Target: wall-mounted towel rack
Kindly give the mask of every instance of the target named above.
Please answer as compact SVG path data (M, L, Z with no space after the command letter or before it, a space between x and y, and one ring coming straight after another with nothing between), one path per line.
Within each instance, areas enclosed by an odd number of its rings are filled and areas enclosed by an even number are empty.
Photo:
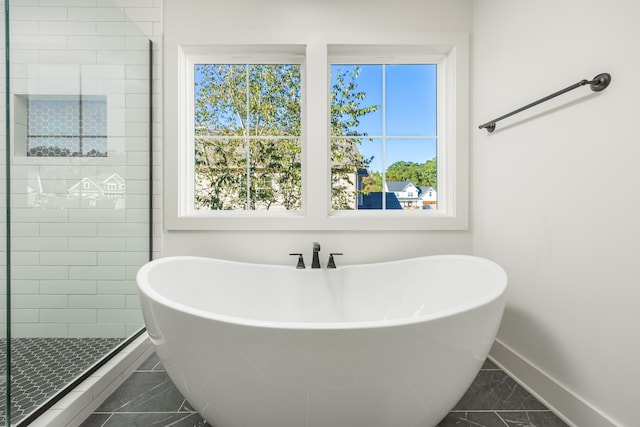
M504 119L532 107L577 88L589 84L592 91L597 92L601 91L608 87L608 86L611 81L611 75L607 73L600 73L591 80L583 80L568 87L531 103L504 115L483 124L479 126L479 129L486 128L488 132L493 132L496 127L496 122Z

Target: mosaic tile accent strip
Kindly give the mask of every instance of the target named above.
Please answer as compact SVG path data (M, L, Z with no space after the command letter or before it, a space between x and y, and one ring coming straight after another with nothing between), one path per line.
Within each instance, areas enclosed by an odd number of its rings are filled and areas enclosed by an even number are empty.
M161 426L184 427L210 426L188 403L171 382L157 356L153 354L92 414L84 422L81 427ZM437 427L568 427L565 423L538 401L491 361L487 360L470 388L448 416L439 423Z
M35 410L61 389L80 375L115 347L122 342L122 338L15 338L11 340L12 372L11 397L12 425ZM6 339L0 339L0 372L4 373L6 369ZM0 426L5 424L4 405L0 405ZM6 398L6 388L1 386L0 398L3 403Z

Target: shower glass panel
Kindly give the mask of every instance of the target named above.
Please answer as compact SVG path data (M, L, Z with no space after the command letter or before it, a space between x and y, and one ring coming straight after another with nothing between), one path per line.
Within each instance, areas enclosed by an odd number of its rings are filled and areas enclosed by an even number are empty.
M6 110L7 87L5 62L3 59L0 69L0 75L3 83L0 87L0 136L1 140L0 147L0 259L0 395L3 399L0 403L0 426L7 425L7 389L8 385L7 354L8 356L7 321L8 317L7 302L7 250L6 227L7 221L6 184L6 152L5 147L8 133L8 123L6 119ZM5 13L0 20L0 35L2 54L2 58L6 58L7 46L5 32ZM0 4L3 12L5 8L5 0L0 0Z
M143 328L135 277L138 268L150 259L149 141L150 41L119 7L108 1L4 0L8 2L8 48L9 54L8 98L7 143L2 153L2 168L10 167L10 201L3 211L2 221L8 224L10 279L8 283L10 326L4 338L10 345L1 357L10 356L10 378L7 410L11 425L27 424L66 386L96 364L124 340ZM0 201L4 203L6 190L3 171Z

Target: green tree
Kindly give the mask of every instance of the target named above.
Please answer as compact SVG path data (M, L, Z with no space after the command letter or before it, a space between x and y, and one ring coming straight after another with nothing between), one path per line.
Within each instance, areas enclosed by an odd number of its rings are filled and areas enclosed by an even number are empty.
M381 192L383 187L383 182L381 173L377 171L374 171L369 173L367 177L363 178L363 184L362 193L366 194L374 192Z
M300 66L287 64L234 65L230 64L202 64L196 66L195 105L195 202L198 209L227 210L234 209L267 210L277 205L289 210L300 208L301 197L300 126Z
M428 186L437 187L437 163L436 158L422 163L418 163L407 161L399 161L392 164L387 168L385 176L387 181L410 181L419 186Z
M300 66L287 64L234 65L230 64L199 64L195 70L195 194L196 208L213 210L250 209L268 210L276 206L289 210L301 208L301 116L300 112L301 84ZM366 94L357 90L358 69L340 70L331 89L331 136L360 136L355 130L362 116L376 110L377 106L362 107ZM366 168L368 163L357 150L360 140L331 138L332 166L332 196L334 208L349 206L353 199L354 187L353 176L360 169Z
M356 129L360 122L360 118L379 109L379 105L363 105L367 93L358 90L357 80L360 72L360 67L335 69L335 82L331 88L331 159L332 163L331 172L331 185L332 208L336 210L343 210L352 209L356 191L354 181L359 170L363 170L367 168L372 159L366 159L360 154L358 147L364 139L355 137L366 136L366 133L359 133Z

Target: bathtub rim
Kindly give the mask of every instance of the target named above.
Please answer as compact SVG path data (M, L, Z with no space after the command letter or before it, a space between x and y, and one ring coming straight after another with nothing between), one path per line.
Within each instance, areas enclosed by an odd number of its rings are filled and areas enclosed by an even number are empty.
M290 322L253 319L226 315L196 308L172 300L154 289L147 279L149 271L157 265L174 261L185 260L217 261L226 263L258 266L264 268L278 268L295 270L295 266L276 264L264 264L209 257L184 255L170 256L155 259L144 264L138 271L136 275L136 282L142 298L148 298L165 307L200 318L236 325L260 328L291 330L337 330L370 329L418 324L423 322L441 319L461 314L490 304L505 297L508 281L508 277L504 269L497 263L489 259L472 255L459 255L431 255L371 263L356 264L337 267L336 270L365 267L369 265L375 265L413 261L424 259L469 259L486 264L498 274L498 283L496 292L487 293L487 297L480 298L469 303L455 306L455 307L418 316L395 319L389 319L348 322L306 322L302 321Z

